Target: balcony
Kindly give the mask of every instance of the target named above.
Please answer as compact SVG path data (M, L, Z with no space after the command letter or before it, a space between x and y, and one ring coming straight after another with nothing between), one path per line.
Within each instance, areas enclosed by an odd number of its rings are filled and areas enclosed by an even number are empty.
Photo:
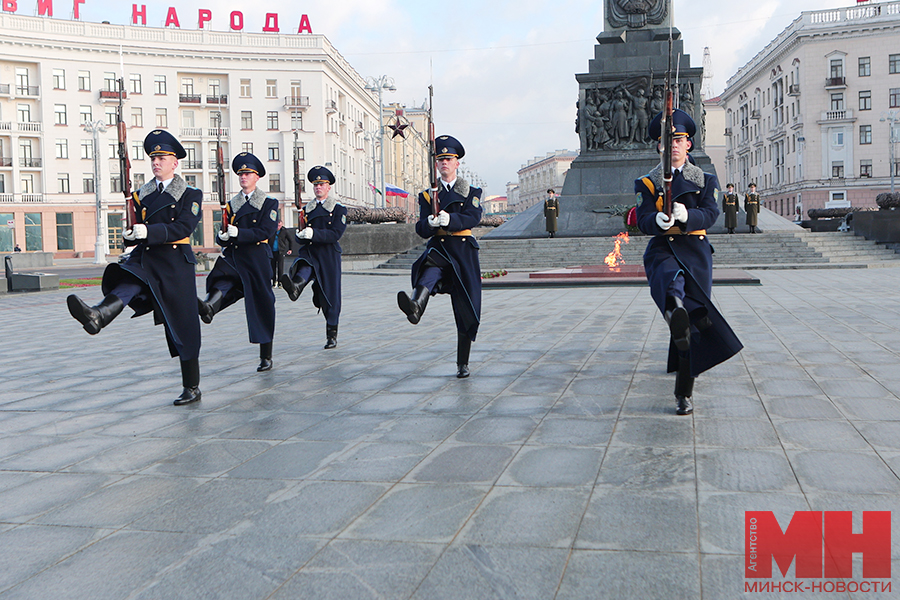
M42 132L42 123L38 122L17 122L17 131L21 133L38 133Z
M800 94L800 88L799 84L790 84L788 90L788 95L791 96L799 96Z
M332 100L326 103L326 113L330 115L335 113L339 111L337 109L336 102Z
M39 86L22 86L16 85L16 94L20 96L39 96Z
M726 127L725 130L724 135L728 137L732 136L733 132L731 127Z
M840 110L831 110L822 112L820 122L854 121L853 113L853 109L842 109Z
M189 94L179 94L179 103L200 104L201 102L201 95Z
M187 137L194 138L198 138L202 136L203 129L196 127L184 127L180 129L180 137L184 138Z
M825 89L839 89L846 88L846 77L831 77L825 79Z
M20 167L27 168L40 168L42 165L42 158L20 158L19 161Z
M45 201L44 195L31 193L30 194L23 193L21 196L21 203L41 203Z
M5 95L9 95L10 93L10 84L0 84L0 94Z
M223 158L223 167L225 171L230 170L231 159L227 156ZM209 170L217 170L217 160L213 159L209 161Z
M310 107L309 98L308 96L290 96L284 98L284 109L296 109L304 111Z
M209 128L207 131L207 135L210 137L229 137L230 133L230 128L224 127L226 128Z
M14 160L10 157L0 157L0 167L11 167Z
M101 89L99 92L99 99L101 103L110 101L118 103L121 94L122 100L127 99L127 92L123 91L121 92L117 90Z
M0 195L0 203L14 203L15 199L13 194L7 194L3 193L1 194Z
M752 110L750 116L751 119L757 119L757 120L761 118L761 115L759 110Z
M179 164L183 169L190 170L201 170L203 164L201 160L181 160Z
M224 105L228 103L228 95L206 95L206 103L209 104Z

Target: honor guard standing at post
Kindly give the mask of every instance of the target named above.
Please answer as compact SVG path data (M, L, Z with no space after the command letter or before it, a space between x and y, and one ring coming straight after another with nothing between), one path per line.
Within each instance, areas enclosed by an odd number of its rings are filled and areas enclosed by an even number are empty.
M638 204L637 215L639 229L652 237L648 243L644 256L644 265L652 297L668 323L671 335L669 348L667 372L676 372L676 414L687 415L693 412L692 396L694 377L738 353L743 346L711 301L712 271L712 249L705 230L714 224L718 216L718 183L715 175L705 173L687 160L696 126L690 115L676 108L671 116L674 135L672 145L672 215L663 212L663 180L661 164L635 182ZM660 140L662 112L649 124L649 135L655 140Z
M341 249L339 241L346 228L347 209L330 196L331 187L336 179L330 170L322 166L317 166L308 171L308 179L313 185L315 197L305 207L306 228L297 228L295 236L300 245L289 272L282 275L280 280L291 301L296 301L307 284L313 281L313 304L323 311L326 321L326 349L336 348L341 302Z
M739 199L738 195L734 193L734 184L730 183L726 185L727 191L723 194L722 207L724 215L724 225L727 230L727 233L732 234L737 226L737 219L739 207Z
M207 295L205 300L198 299L200 318L205 323L211 323L217 313L243 297L250 342L259 345L260 363L256 371L268 371L273 367L272 352L275 321L275 298L272 289L273 267L273 253L269 240L275 234L278 220L278 200L268 196L256 186L266 172L260 160L253 154L242 152L232 161L232 171L239 176L241 191L229 200L224 209L228 227L217 233L216 240L224 249L206 280Z
M558 227L557 222L559 211L559 203L555 192L552 188L547 190L548 196L544 204L544 214L546 222L546 229L552 239L554 237Z
M175 171L179 159L186 157L185 149L169 132L155 129L144 139L144 150L150 156L154 179L142 186L136 194L136 219L134 227L123 232L126 245L134 247L123 264L110 264L105 269L101 286L105 297L97 306L89 307L74 294L67 298L68 310L89 334L95 335L121 313L126 305L132 307L137 317L153 311L155 324L163 324L171 356L180 358L184 392L173 403L183 405L201 400L199 381L200 320L197 313L195 267L196 261L189 239L201 218L202 192L187 185Z
M750 233L757 233L756 228L758 225L758 219L760 200L760 195L756 192L756 183L751 183L749 186L749 192L745 196L744 208L746 213L746 223L750 228Z
M425 251L412 267L412 298L401 290L397 297L399 306L412 324L418 324L425 310L430 295L441 293L450 294L457 330L457 378L469 377L468 365L471 343L475 340L480 321L481 299L481 274L478 254L479 246L471 230L480 223L482 216L481 199L483 190L474 187L457 175L459 160L466 154L461 143L451 136L440 136L435 141L437 163L440 176L439 189L422 191L418 197L420 216L415 228L418 235L429 240ZM432 213L432 196L438 194L440 211L436 217Z

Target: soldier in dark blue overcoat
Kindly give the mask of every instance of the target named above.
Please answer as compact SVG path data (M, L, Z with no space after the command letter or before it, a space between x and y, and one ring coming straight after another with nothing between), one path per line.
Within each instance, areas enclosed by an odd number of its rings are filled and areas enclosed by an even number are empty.
M225 232L219 231L215 237L224 250L206 280L207 296L205 300L198 299L201 321L211 323L215 314L244 297L250 343L259 344L260 363L256 371L268 371L273 367L272 352L275 323L275 298L272 289L273 265L273 251L269 243L277 228L279 203L277 199L269 197L256 185L266 172L262 162L252 154L243 152L234 157L231 170L239 176L241 191L228 202L225 209L228 226Z
M283 274L280 280L291 301L296 301L307 284L313 282L313 304L323 312L326 320L326 340L325 349L335 348L341 307L341 248L339 242L346 228L347 209L329 195L336 178L330 170L322 166L317 166L308 171L308 179L313 185L315 197L304 208L306 227L297 229L295 236L299 243L297 255L288 273Z
M125 263L107 265L102 280L103 301L90 308L74 294L67 298L68 309L90 335L96 334L122 312L126 304L132 308L136 317L153 311L155 324L164 324L170 355L180 357L184 392L173 403L179 405L200 401L199 378L200 325L196 302L195 258L189 239L201 217L202 191L187 186L184 180L175 173L179 160L187 154L177 139L166 131L155 130L144 139L144 151L150 156L154 179L146 184L135 194L136 220L134 227L123 232L125 244L134 247Z
M481 274L478 254L479 246L471 230L480 224L482 216L481 199L483 190L471 186L457 174L460 159L466 154L462 144L452 136L440 136L436 141L436 158L441 180L437 190L427 190L419 194L420 217L416 224L416 232L422 237L429 240L425 251L413 265L411 276L413 290L411 295L401 291L397 297L399 306L413 325L419 322L431 295L445 293L450 295L457 328L457 378L469 377L468 364L471 344L476 338L480 321L481 301ZM436 217L432 215L432 197L436 192L438 197L440 211Z
M652 236L644 253L644 265L652 297L669 324L671 334L667 371L676 373L676 414L685 415L693 411L692 396L694 377L740 352L742 345L711 299L713 251L705 231L714 224L719 213L718 202L719 191L716 177L703 171L687 160L696 126L689 115L676 108L672 121L674 129L672 160L672 215L663 212L663 179L660 165L634 183L638 202L637 214L639 230ZM649 132L652 139L661 139L661 113L651 121Z

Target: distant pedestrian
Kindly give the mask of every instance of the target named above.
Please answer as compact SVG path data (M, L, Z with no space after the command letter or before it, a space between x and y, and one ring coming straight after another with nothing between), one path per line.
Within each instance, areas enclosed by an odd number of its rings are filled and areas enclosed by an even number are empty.
M558 224L559 204L555 190L551 188L547 190L548 196L544 203L544 214L546 221L546 229L552 239L553 238L558 229Z
M17 242L14 248L14 252L18 253L23 252Z

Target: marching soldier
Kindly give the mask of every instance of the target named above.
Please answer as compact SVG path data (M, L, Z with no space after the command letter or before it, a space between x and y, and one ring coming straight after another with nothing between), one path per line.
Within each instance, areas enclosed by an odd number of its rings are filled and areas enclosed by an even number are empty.
M546 221L546 229L550 235L551 238L555 237L555 233L557 232L557 220L559 212L559 203L555 192L552 188L547 190L548 196L544 204L544 214Z
M734 193L734 184L730 183L726 185L727 191L723 196L722 205L723 212L725 217L724 224L729 234L733 234L737 224L737 218L739 207L739 200L738 195Z
M750 233L757 233L756 228L758 225L758 216L759 212L760 196L756 191L756 184L752 182L749 186L749 192L745 196L744 209L746 212L746 223L750 228Z
M330 196L331 187L336 179L330 170L322 166L317 166L308 171L308 179L313 185L315 199L306 204L305 210L307 226L297 230L295 235L300 245L289 273L282 274L280 281L291 301L296 301L307 284L313 281L313 304L322 310L326 319L326 349L336 348L341 302L341 250L339 241L346 228L347 209Z
M416 232L422 237L429 240L425 251L412 267L412 297L401 290L397 297L399 307L407 316L410 323L417 324L425 310L430 295L441 293L450 294L457 330L457 378L469 377L468 360L472 343L475 339L480 321L481 297L481 275L478 254L479 246L471 230L480 223L482 215L480 200L483 190L473 187L457 175L459 160L466 153L460 142L451 136L442 136L436 139L436 158L441 180L439 190L427 190L419 194L420 217L416 224ZM433 193L438 193L440 211L437 217L432 215L431 201Z
M198 300L200 318L205 323L211 323L217 313L243 297L250 342L259 345L260 362L257 371L261 372L273 369L272 352L275 321L275 298L272 289L272 251L269 239L275 235L278 221L278 200L268 196L256 186L266 172L260 160L253 154L242 152L232 161L232 171L239 176L241 191L230 200L225 208L228 225L226 230L217 232L217 241L224 249L206 281L206 300Z
M91 308L75 295L67 297L68 310L90 335L95 335L121 313L126 305L131 306L136 317L153 311L155 324L163 324L171 356L181 358L183 393L174 402L175 406L200 401L199 379L200 323L196 306L195 257L188 239L201 218L202 191L187 186L183 178L175 173L179 159L186 157L185 149L170 133L157 129L146 136L143 149L151 158L152 170L155 178L141 187L135 200L137 221L133 228L123 231L124 244L134 247L128 259L122 264L111 264L106 267L102 281L103 300Z
M652 297L668 323L671 335L669 348L667 372L675 372L676 415L687 415L693 412L692 396L694 377L738 353L743 346L711 301L712 269L712 250L705 230L714 224L718 216L718 183L715 175L705 173L687 160L696 126L687 113L675 108L672 120L675 134L672 145L672 215L663 213L663 181L661 165L634 183L638 202L638 227L651 237L644 255L644 265ZM661 113L654 118L649 127L650 137L659 141L661 135Z

